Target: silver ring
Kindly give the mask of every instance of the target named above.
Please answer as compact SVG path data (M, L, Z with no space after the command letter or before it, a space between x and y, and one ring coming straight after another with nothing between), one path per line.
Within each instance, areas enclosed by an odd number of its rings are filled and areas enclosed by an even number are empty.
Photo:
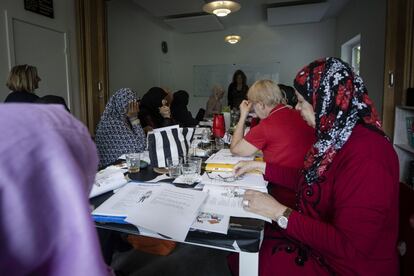
M243 199L242 204L244 207L248 207L249 205L249 200L244 200Z

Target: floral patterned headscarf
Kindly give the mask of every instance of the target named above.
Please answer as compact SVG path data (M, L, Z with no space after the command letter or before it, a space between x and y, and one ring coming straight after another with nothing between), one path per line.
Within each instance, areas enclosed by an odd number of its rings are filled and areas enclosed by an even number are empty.
M294 85L296 89L313 107L315 114L315 127L317 140L307 154L305 158L304 170L306 182L310 185L320 180L320 178L328 169L338 151L342 148L349 138L353 129L357 123L361 123L366 127L376 131L385 136L376 110L370 98L368 97L367 90L361 78L353 72L352 68L346 63L339 59L328 57L328 58L316 60L299 71L294 81Z

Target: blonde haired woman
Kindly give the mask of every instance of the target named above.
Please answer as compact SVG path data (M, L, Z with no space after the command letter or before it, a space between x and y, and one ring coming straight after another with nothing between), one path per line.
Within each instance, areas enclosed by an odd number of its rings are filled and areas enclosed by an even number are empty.
M278 85L274 82L270 80L259 80L252 85L247 94L248 100L244 100L240 105L240 118L238 123L235 128L230 148L232 153L241 156L248 156L254 154L257 150L262 150L265 163L271 163L286 167L298 169L302 167L305 154L314 141L315 137L314 130L305 123L301 118L300 113L286 104L286 100ZM272 195L289 206L293 205L295 200L295 194L293 190L285 188L283 183L273 183L270 186ZM259 124L252 128L243 138L245 122L249 112L252 108L261 120Z
M221 102L225 92L223 88L219 85L215 85L212 90L212 94L210 96L206 106L206 111L205 116L206 118L211 117L212 117L214 113L221 113L222 109L222 102Z
M38 85L41 79L38 75L37 68L30 65L25 64L23 65L18 65L14 66L10 72L6 85L12 92L6 97L5 102L24 102L28 103L35 102L39 97L33 93L39 87Z

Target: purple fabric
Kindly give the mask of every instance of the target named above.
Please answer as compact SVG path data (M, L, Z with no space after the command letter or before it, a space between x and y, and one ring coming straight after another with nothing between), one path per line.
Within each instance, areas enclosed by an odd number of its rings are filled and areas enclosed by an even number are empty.
M91 218L88 197L97 168L98 160L95 146L86 128L60 105L0 104L0 273L6 275L108 275L108 270L102 258L95 228Z

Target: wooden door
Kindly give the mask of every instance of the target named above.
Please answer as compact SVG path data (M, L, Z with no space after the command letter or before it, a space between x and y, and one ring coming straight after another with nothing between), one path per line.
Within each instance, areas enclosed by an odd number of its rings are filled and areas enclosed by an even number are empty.
M80 87L81 101L82 119L86 124L92 136L94 137L96 126L104 109L109 96L108 89L107 41L106 14L106 7L105 0L91 0L85 1L81 0L77 0L76 3L78 23L78 36L80 76Z
M395 106L406 104L406 92L408 87L414 87L414 0L387 0L387 18L386 43L384 81L383 110L383 126L386 133L393 138Z

